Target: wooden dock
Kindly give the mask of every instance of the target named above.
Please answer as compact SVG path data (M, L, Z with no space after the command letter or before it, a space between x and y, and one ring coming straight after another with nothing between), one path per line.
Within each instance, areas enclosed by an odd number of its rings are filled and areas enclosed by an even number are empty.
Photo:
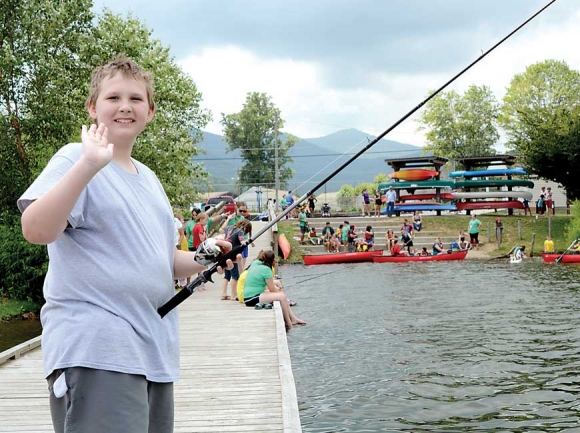
M175 432L185 433L204 432L301 432L295 386L287 344L285 327L280 307L277 302L273 310L258 310L248 308L236 301L221 301L221 276L212 284L208 284L205 292L196 292L180 306L181 380L175 385ZM0 360L16 357L0 365L0 432L15 432L28 433L53 432L48 405L48 390L43 376L40 346L27 351L35 343L28 343L19 348L11 349L13 353L0 353ZM257 239L255 248L250 248L250 260L254 259L260 249L271 249L272 236L268 232ZM253 222L256 233L265 223Z

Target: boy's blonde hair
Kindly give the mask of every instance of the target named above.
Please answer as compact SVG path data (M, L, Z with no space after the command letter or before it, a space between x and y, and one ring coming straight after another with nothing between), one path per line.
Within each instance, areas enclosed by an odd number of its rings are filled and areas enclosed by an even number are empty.
M95 68L92 73L91 78L90 92L85 105L87 109L91 106L95 106L99 93L101 84L106 78L115 76L117 72L123 73L124 77L129 77L138 80L142 80L146 86L149 109L155 109L154 96L153 75L144 69L131 59L127 57L124 53L119 53L112 61L105 65Z

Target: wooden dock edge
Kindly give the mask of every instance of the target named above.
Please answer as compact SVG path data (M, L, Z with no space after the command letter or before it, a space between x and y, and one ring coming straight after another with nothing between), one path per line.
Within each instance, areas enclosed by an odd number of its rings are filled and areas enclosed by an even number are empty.
M299 414L296 389L291 363L286 333L286 329L282 311L279 301L275 301L274 306L276 327L277 339L277 347L279 367L279 373L281 382L283 431L286 433L300 433L302 432Z
M10 360L14 360L18 358L24 354L40 346L41 344L41 336L36 337L0 353L0 365Z

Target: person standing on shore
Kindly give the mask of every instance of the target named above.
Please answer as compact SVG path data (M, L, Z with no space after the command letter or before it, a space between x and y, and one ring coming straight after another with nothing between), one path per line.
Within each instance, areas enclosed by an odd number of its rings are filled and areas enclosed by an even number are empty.
M362 199L363 203L362 216L364 217L368 215L370 218L371 214L370 203L370 198L367 187L365 188L362 193Z
M473 249L475 247L479 251L479 242L478 238L480 229L482 224L481 221L476 218L476 214L472 214L471 219L468 226L468 232L470 236L470 243Z
M387 203L386 212L388 217L392 217L394 210L395 201L396 197L396 193L391 186L387 189L386 198Z

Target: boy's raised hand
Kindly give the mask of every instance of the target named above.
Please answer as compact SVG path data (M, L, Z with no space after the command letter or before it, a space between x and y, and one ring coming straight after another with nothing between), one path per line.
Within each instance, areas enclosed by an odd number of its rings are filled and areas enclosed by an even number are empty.
M107 165L113 159L113 154L114 144L108 142L108 128L102 123L97 127L95 124L91 125L89 129L84 125L82 127L82 132L81 136L82 140L82 158L91 165L98 171Z

